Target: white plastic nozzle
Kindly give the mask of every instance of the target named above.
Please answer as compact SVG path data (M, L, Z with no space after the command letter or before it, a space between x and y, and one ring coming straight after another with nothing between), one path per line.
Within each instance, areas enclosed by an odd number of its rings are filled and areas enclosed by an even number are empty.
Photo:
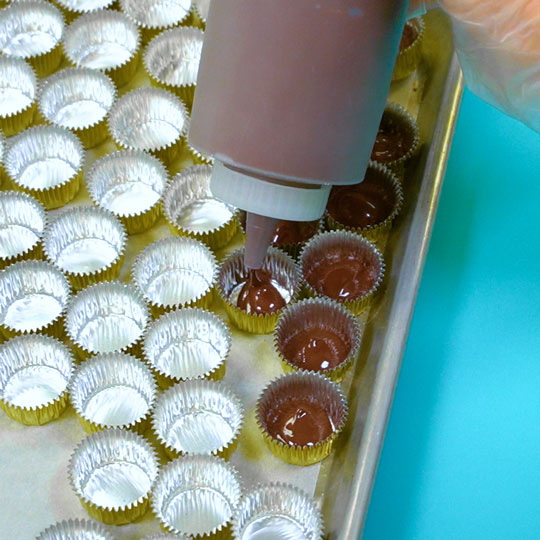
M277 219L250 213L248 213L246 223L246 244L244 258L244 262L247 268L252 269L258 269L262 266L268 248L271 244L277 222Z

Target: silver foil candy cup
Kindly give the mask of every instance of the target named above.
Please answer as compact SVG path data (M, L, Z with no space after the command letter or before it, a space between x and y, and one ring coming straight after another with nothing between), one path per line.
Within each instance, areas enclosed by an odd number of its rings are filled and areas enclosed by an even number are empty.
M222 459L212 456L185 456L173 461L163 468L152 491L152 510L164 528L170 532L187 534L197 537L230 538L230 524L241 498L241 483L237 470Z
M41 258L41 241L46 225L46 214L42 205L32 197L24 193L3 190L0 194L0 269L13 262L23 259Z
M153 535L144 537L140 540L190 540L190 537L186 536L187 535L175 534L162 533L158 533Z
M135 260L132 271L132 281L147 301L151 304L154 314L161 314L171 309L189 306L207 308L212 302L217 269L215 257L207 246L196 240L189 238L169 237L155 242L146 247Z
M135 289L123 283L116 281L93 284L73 297L68 307L65 319L66 331L79 355L83 357L89 353L94 354L113 352L129 352L134 351L143 334L150 317L145 301Z
M73 369L73 358L69 349L60 342L53 338L36 334L15 337L0 346L0 407L13 419L28 425L42 425L59 417L67 406L67 388Z
M49 527L43 531L37 536L36 540L114 540L114 538L104 526L94 521L77 519L69 519L57 523Z
M260 485L244 496L235 515L233 523L233 536L239 540L271 540L282 539L321 540L323 532L323 522L319 511L314 500L301 490L290 485L277 483L266 485Z
M96 161L86 176L87 187L91 197L95 204L115 214L124 224L129 234L139 233L151 227L159 217L160 211L159 203L167 186L168 174L162 163L155 157L139 150L127 150L112 153Z
M70 289L69 284L65 276L51 264L41 261L23 261L12 264L0 272L0 328L6 337L11 337L15 335L43 331L57 338L63 337L62 317L70 296Z
M46 228L43 239L43 249L47 259L68 276L74 288L80 289L98 281L115 279L120 272L126 250L127 238L126 232L120 221L112 214L105 210L91 206L79 206L71 208L62 209Z
M109 8L117 0L54 0L57 4L69 13L69 18L71 19L82 14L92 12L103 9Z
M61 206L73 199L79 190L85 155L84 150L78 138L68 130L55 126L38 126L26 130L15 137L11 140L6 155L6 171L15 185L20 189L34 196L49 209Z
M157 388L155 380L147 365L135 357L122 353L110 353L92 357L81 364L77 369L69 385L70 400L86 432L93 432L108 428L121 428L134 429L141 434L145 429L156 398Z
M229 328L219 316L211 312L196 308L187 308L167 313L149 325L145 333L143 345L144 357L156 374L158 382L163 389L175 383L184 380L204 378L219 380L225 375L226 361L230 355L232 336Z
M228 459L236 447L244 419L244 408L238 396L225 383L205 380L192 380L179 383L165 392L158 398L152 420L152 426L157 438L171 459L186 454L203 455L216 455Z
M105 523L118 525L135 521L145 514L149 505L149 495L158 475L158 460L155 452L151 446L143 437L128 430L110 429L91 434L78 445L71 456L68 471L72 487L86 509L92 517Z
M190 236L205 243L212 249L216 250L226 245L230 242L237 230L236 209L228 204L213 197L210 188L210 182L212 171L212 166L197 165L183 170L173 178L166 191L163 198L163 210L172 232L184 236Z

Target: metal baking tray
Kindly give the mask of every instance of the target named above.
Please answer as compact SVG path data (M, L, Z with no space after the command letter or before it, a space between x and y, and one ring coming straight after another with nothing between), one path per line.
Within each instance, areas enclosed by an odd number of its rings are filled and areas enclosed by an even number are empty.
M463 87L462 76L453 51L449 21L440 11L427 14L423 61L416 73L404 81L393 84L389 99L401 103L418 119L422 143L421 153L407 167L404 181L405 203L403 213L393 228L386 243L385 252L388 273L384 292L362 320L364 329L360 358L343 383L350 405L350 416L346 428L331 457L320 464L304 468L288 465L275 458L264 445L255 425L253 410L259 392L266 383L283 372L273 350L272 336L252 336L233 329L233 346L225 380L233 385L245 403L247 419L238 450L230 460L237 466L248 489L259 481L282 481L295 484L316 497L323 513L328 539L357 540L361 535L403 353L434 220ZM43 529L58 520L87 516L69 485L67 474L68 459L76 445L85 435L71 408L57 421L41 427L22 426L0 414L0 539L23 540L34 538ZM142 234L130 237L122 278L128 280L132 262L137 253L148 244L170 233L162 218L152 229ZM140 523L115 528L114 535L121 540L133 540L160 530L150 511ZM90 153L87 166L99 157L114 150L113 142L108 141ZM135 79L127 89L149 84L141 67ZM90 202L83 186L73 205ZM239 236L227 250L234 249L241 241Z

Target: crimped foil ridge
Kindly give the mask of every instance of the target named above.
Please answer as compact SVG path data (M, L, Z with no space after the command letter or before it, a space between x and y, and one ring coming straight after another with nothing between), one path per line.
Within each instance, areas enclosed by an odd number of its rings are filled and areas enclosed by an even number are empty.
M191 6L191 0L183 0L172 2L172 5L176 7L181 6L180 13L172 17L170 13L167 13L167 8L171 3L163 0L120 0L120 6L123 13L124 13L140 27L146 29L160 29L181 24L186 20L190 12Z
M2 83L7 82L12 86L18 87L30 102L26 105L7 113L0 113L2 118L12 118L17 115L30 108L35 104L38 94L38 79L34 69L24 59L1 54L0 57L0 79Z
M70 519L55 523L40 533L35 540L114 540L114 538L104 526L94 521L83 519Z

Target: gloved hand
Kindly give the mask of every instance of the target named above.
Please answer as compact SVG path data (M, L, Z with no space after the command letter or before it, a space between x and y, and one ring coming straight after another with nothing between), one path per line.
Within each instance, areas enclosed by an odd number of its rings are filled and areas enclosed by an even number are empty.
M410 15L421 13L422 9L440 6L451 16L455 45L466 82L470 89L480 97L508 114L520 120L540 133L540 0L438 0L410 0Z

